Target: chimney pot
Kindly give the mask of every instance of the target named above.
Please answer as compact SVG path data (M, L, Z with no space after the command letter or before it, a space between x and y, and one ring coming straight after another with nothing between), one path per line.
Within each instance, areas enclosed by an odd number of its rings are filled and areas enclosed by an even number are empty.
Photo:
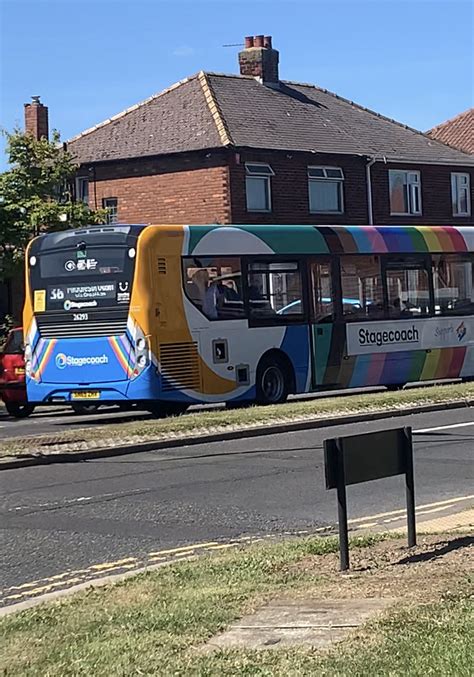
M245 47L239 54L240 75L249 76L259 79L263 84L276 88L279 86L279 52L272 47L272 36L267 36L259 35L254 37L249 36L245 38Z

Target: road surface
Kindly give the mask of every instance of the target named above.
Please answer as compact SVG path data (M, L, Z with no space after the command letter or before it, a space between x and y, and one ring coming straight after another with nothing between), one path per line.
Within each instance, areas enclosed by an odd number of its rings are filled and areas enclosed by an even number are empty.
M474 408L415 415L360 424L192 446L86 462L32 467L0 472L1 497L2 583L5 603L12 603L40 591L54 589L70 581L77 582L83 574L64 573L87 571L89 576L137 566L153 554L199 543L215 543L239 537L299 530L313 530L336 523L336 495L324 489L323 442L324 438L408 425L414 428L416 497L417 506L436 503L473 494L474 446ZM348 487L349 518L360 518L404 507L404 482L401 476Z

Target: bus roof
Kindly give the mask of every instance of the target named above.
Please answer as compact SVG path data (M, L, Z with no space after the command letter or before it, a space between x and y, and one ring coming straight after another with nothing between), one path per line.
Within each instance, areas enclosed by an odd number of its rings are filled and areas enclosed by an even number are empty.
M310 225L173 225L116 224L104 226L92 226L75 230L49 234L42 238L61 239L63 244L68 235L74 237L100 233L104 236L113 232L138 236L149 229L158 229L162 232L181 230L187 234L187 254L213 254L243 254L348 254L417 253L453 253L474 252L474 227L426 226Z

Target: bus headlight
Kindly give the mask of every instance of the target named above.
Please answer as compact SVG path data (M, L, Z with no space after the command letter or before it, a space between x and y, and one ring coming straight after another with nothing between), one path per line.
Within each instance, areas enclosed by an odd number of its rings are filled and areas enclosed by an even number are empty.
M146 366L147 362L147 359L145 355L140 355L137 360L137 364L140 369L142 369Z
M31 368L32 364L30 359L27 359L25 362L25 371L26 375L31 376Z
M139 338L136 344L137 350L141 352L145 350L146 346L146 342L144 338Z
M32 350L30 345L26 343L24 351L25 360L29 361L30 359L31 361L32 354Z

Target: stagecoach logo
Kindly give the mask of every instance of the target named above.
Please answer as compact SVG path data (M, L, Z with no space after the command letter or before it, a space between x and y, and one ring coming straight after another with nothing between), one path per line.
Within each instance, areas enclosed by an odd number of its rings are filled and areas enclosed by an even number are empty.
M76 270L76 263L72 260L67 260L64 265L65 269L69 272L74 272L72 271Z
M62 369L66 368L67 363L67 359L65 354L63 353L59 353L56 357L56 364L57 368Z
M456 328L456 332L457 336L459 342L461 342L466 335L467 331L467 329L464 322L460 322L462 323Z
M107 355L77 357L64 354L65 353L58 353L55 360L56 365L58 369L63 369L67 366L69 367L98 366L108 364L109 360Z
M379 330L372 330L365 328L360 328L358 334L359 346L375 346L379 347L397 344L415 344L419 342L419 333L415 325L406 328Z

